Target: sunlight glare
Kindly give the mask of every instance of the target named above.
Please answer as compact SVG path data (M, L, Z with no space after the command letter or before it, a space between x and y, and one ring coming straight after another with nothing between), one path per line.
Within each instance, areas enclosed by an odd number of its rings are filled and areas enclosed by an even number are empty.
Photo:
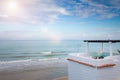
M8 9L11 11L13 11L17 9L17 3L14 1L10 1L8 4Z
M59 36L57 35L53 35L52 34L51 39L53 43L60 43L61 40Z

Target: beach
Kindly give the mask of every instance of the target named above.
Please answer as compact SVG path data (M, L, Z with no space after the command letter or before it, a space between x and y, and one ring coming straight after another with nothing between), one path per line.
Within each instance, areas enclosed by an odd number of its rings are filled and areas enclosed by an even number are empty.
M9 41L1 41L0 44L3 46L0 46L0 80L62 80L60 79L64 80L64 79L66 80L68 74L67 69L67 61L66 59L69 53L77 52L78 50L78 45L76 45L80 43L82 44L83 42L67 40L69 41L62 41L58 43L54 43L54 42L47 40L49 41L39 40L19 40L13 41L7 40Z
M64 59L55 59L51 60L47 60L35 61L17 62L17 65L16 62L6 63L8 64L2 63L0 65L4 66L2 67L0 67L0 80L56 80L58 78L60 80L60 76L61 77L67 76L67 61ZM8 67L9 66L6 65L13 65ZM26 64L26 63L30 63L31 64Z
M0 44L3 46L0 46L0 80L67 80L68 72L67 65L67 61L66 59L70 53L73 53L84 52L86 48L84 45L83 41L74 40L62 41L59 43L53 43L50 41L27 41L29 40L24 41L20 40L21 41L16 40L18 41L1 41ZM98 51L99 51L99 48L100 47L101 50L101 45L98 44L94 45L93 44L91 52ZM115 53L120 48L120 44L116 44L112 46L114 46L116 48L112 51ZM105 50L109 50L106 48L105 46ZM107 46L109 45L104 45ZM92 51L93 50L95 51ZM98 46L99 45L99 47Z

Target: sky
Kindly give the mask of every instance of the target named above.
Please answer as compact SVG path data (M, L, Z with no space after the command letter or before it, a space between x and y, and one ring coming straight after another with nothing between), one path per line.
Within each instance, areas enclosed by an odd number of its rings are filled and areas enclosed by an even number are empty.
M0 40L75 40L94 39L120 39L120 0L0 0Z

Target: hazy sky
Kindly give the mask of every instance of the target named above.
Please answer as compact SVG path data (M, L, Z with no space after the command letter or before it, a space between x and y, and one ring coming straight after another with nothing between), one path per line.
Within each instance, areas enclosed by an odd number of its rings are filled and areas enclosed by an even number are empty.
M69 39L73 40L88 39L120 39L120 0L0 0L0 40L67 40Z

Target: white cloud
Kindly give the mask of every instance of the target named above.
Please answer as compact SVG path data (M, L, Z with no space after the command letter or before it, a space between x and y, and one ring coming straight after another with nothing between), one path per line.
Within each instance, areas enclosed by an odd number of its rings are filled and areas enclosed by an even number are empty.
M109 18L107 19L112 18L118 16L120 16L120 1L118 0L80 0L74 1L76 0L71 0L67 1L63 0L61 1L62 5L60 6L65 6L67 10L70 10L68 11L72 13L71 14L78 16L82 18L86 18L91 17L99 19L104 19ZM65 4L70 4L66 6L65 5Z
M109 0L111 5L113 5L113 8L117 8L120 9L120 0Z
M15 0L17 1L15 2L19 4L15 6L18 6L18 10L15 12L13 12L12 11L12 10L7 11L9 10L6 9L6 5L9 0L1 0L0 5L0 12L3 12L1 13L0 13L0 17L4 18L6 14L8 17L9 18L5 19L7 23L8 22L26 23L43 24L49 23L53 22L52 23L56 21L58 18L59 20L59 16L62 15L69 15L65 8L61 7L57 5L56 4L54 1L55 0ZM1 22L3 20L1 19L0 19ZM9 11L10 11L11 11L10 13Z

